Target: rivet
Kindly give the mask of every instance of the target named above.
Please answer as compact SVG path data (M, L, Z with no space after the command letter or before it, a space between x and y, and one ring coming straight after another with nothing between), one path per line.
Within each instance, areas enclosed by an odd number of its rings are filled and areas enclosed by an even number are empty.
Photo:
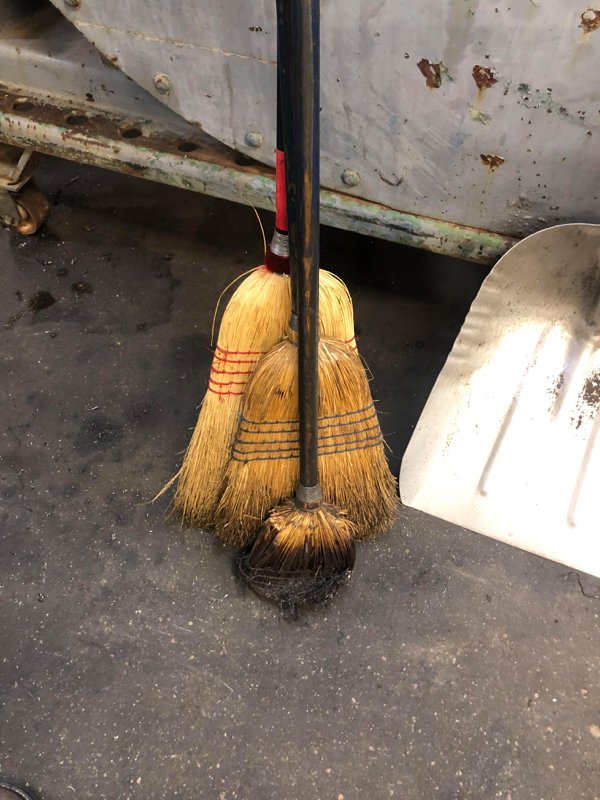
M167 74L161 73L157 73L153 79L153 83L155 87L159 92L163 93L167 93L171 90L172 86L171 80Z
M81 0L64 0L65 5L72 8L76 8L80 7L81 3Z
M348 186L357 186L361 181L361 176L356 170L348 168L344 170L341 177L344 184Z
M262 133L255 131L248 131L245 136L245 141L248 146L256 148L262 146L263 142L263 137Z

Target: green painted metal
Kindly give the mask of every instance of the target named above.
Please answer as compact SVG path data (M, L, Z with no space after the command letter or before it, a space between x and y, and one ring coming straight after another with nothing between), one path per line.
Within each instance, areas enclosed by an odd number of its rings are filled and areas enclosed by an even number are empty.
M139 138L123 138L123 120L107 114L97 115L81 128L64 124L64 108L59 115L51 106L40 104L25 112L12 110L14 98L4 93L0 99L0 141L24 147L31 147L40 152L121 172L213 196L270 210L274 209L275 187L272 171L262 165L240 166L235 163L235 153L217 142L199 134L197 129L187 125L179 131L161 130L147 120L138 123L145 133ZM487 264L493 263L517 241L512 237L403 212L341 193L321 190L321 219L324 224L447 255ZM176 143L192 136L202 141L196 152L179 153Z

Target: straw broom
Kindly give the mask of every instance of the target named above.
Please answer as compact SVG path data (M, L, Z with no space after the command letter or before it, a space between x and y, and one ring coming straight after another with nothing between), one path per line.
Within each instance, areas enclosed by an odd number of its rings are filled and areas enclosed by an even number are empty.
M291 228L298 271L299 337L291 331L288 339L274 348L260 363L248 387L223 496L218 509L218 533L233 544L246 545L260 532L249 556L240 559L240 572L258 592L277 599L290 590L291 579L296 600L313 601L336 587L336 577L352 566L354 555L350 540L376 534L390 526L397 507L396 487L385 458L382 436L370 393L367 377L358 356L342 343L324 339L318 344L317 316L318 310L318 149L310 131L317 129L318 93L310 88L318 69L318 39L311 39L318 22L318 0L300 0L287 8L294 22L297 39L310 45L292 50L300 63L292 77L296 135L300 140L294 152L293 178L290 184L291 205L297 208L297 218ZM269 508L277 506L260 529ZM297 484L296 499L288 500ZM333 582L323 579L330 574Z
M264 266L254 271L235 292L228 304L223 316L210 372L209 383L192 436L176 479L177 483L172 506L187 524L202 527L213 525L243 401L246 385L262 356L285 336L291 309L289 276L273 272ZM345 341L353 342L353 318L351 300L346 301L347 289L333 274L320 270L320 282L322 297L321 330Z
M219 537L231 545L244 546L253 540L270 508L291 496L299 478L300 427L298 413L298 350L292 335L269 352L260 363L248 387L227 471L224 490L217 510L216 529ZM346 510L356 528L355 536L363 540L383 533L391 527L398 507L397 488L386 459L384 442L364 368L358 355L342 343L329 339L320 339L319 348L318 442L320 478L325 500Z
M291 295L289 273L288 231L284 154L282 149L281 100L278 68L278 112L276 164L276 216L274 236L266 253L265 264L253 271L237 288L224 311L210 373L208 388L200 409L198 419L179 471L164 489L177 482L172 506L185 523L201 528L213 525L242 405L246 385L261 357L285 337L291 310ZM352 302L346 286L332 273L320 270L321 305L320 322L322 333L355 346ZM278 34L278 50L281 61L285 54Z

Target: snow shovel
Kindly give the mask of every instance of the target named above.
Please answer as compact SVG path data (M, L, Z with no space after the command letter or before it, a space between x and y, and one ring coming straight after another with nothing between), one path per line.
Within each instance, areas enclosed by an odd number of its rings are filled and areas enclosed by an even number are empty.
M545 229L524 239L502 257L484 281L432 391L403 458L400 475L401 498L405 504L486 535L600 577L600 224L567 224Z

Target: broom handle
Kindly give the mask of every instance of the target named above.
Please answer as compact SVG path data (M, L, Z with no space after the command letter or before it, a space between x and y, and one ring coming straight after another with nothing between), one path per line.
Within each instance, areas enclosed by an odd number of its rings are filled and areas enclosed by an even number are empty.
M265 264L270 271L281 273L290 273L289 250L287 194L286 167L286 150L284 132L282 103L285 93L282 89L281 67L289 50L289 39L284 30L284 21L280 19L278 7L277 34L277 69L276 130L275 195L275 228L272 239L266 253Z
M287 202L286 189L285 158L284 151L280 143L282 136L281 110L279 98L280 94L279 79L278 74L277 85L277 133L276 156L276 172L275 185L276 189L275 208L275 228L272 238L265 255L265 265L270 271L286 275L290 271Z
M292 150L289 154L291 201L290 206L293 210L292 225L290 229L297 280L299 402L299 436L300 480L296 499L303 508L317 507L322 498L318 475L318 383L319 227L319 29L320 17L319 0L285 0L291 26L291 67L290 71L291 95Z
M290 0L276 0L277 24L277 151L284 153L283 161L284 173L283 178L284 188L287 192L286 207L288 230L292 226L294 210L294 204L291 195L290 183L291 179L291 165L293 158L293 132L291 98L291 78L290 74L292 46L289 4ZM292 305L292 327L297 330L297 286L295 258L292 257L293 242L290 236L288 240L289 265Z
M277 232L287 237L288 235L288 220L286 186L285 159L285 152L283 134L282 83L279 61L282 45L278 27L278 46L277 89L277 111L276 134L276 193L275 216L275 228Z

